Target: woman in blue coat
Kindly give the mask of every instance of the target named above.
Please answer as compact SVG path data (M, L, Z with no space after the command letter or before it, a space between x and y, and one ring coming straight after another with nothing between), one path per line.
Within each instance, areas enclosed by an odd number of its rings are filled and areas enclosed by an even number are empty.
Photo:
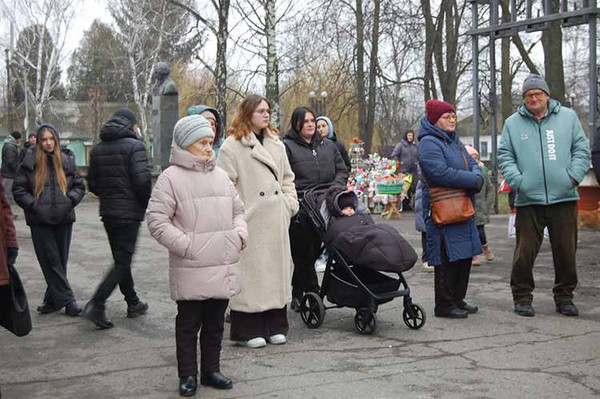
M457 119L454 108L451 104L437 100L429 100L426 104L426 114L420 121L418 159L425 185L423 189L423 205L427 235L427 253L429 264L435 266L435 313L436 317L466 318L469 313L476 313L478 308L464 301L467 289L472 259L474 255L482 254L482 250L474 218L458 223L443 225L436 225L431 216L429 188L439 186L466 189L473 203L475 193L481 190L484 181L481 169L466 151L456 132Z

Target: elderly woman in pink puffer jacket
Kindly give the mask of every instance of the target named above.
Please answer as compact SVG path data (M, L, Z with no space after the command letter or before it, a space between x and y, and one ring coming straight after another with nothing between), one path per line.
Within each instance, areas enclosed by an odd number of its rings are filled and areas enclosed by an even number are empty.
M214 136L210 123L203 116L193 115L181 119L175 126L170 165L159 177L153 191L147 211L148 226L153 237L169 250L171 298L177 302L178 312L176 319L176 340L180 396L194 396L197 389L197 351L198 333L200 329L201 363L201 383L220 389L232 388L232 381L221 374L219 364L225 312L230 297L238 293L241 286L239 264L240 255L248 236L243 204L226 172L215 166L212 147Z

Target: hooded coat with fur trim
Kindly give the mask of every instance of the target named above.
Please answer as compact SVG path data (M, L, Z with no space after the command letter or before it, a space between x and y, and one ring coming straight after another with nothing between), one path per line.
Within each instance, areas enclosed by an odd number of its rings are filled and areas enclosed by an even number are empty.
M169 276L172 300L186 300L227 299L240 292L241 287L240 252L248 237L247 225L244 217L244 205L225 171L215 166L215 160L205 161L178 147L174 144L171 152L170 165L159 177L152 193L147 212L147 222L151 234L158 242L169 250Z
M325 242L331 245L341 253L346 261L350 264L375 270L400 273L413 267L417 260L417 255L412 247L399 233L394 227L384 224L375 224L370 214L356 213L352 216L342 216L339 204L340 197L351 194L356 200L357 205L359 200L354 193L342 187L332 187L328 192L326 200L328 209L331 216L325 237Z
M294 182L294 176L287 158L284 146L278 138L265 135L262 144L254 133L249 138L243 137L239 140L230 135L221 146L217 163L226 171L237 190L245 206L249 235L247 247L242 254L240 263L243 275L243 288L241 293L232 298L230 304L231 310L253 313L282 308L291 301L291 284L292 268L290 243L288 231L291 217L297 213L299 208Z

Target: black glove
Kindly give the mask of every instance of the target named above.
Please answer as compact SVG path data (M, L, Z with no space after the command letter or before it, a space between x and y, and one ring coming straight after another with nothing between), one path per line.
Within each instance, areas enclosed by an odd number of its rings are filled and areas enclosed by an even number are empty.
M18 255L19 248L15 247L7 247L6 250L7 261L7 265L10 265L14 266Z
M482 176L478 175L477 174L476 178L474 190L477 193L479 193L482 189L484 185L484 180Z

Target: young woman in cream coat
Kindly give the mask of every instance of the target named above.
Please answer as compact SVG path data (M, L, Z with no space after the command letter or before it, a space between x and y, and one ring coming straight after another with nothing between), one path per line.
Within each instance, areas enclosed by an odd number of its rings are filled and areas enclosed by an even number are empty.
M181 119L174 128L174 139L169 166L159 177L153 191L147 211L148 226L153 237L169 250L171 298L177 301L178 311L176 319L176 339L180 395L193 397L197 388L197 353L198 333L200 330L201 362L201 384L227 390L233 386L231 380L221 374L219 364L225 312L229 298L240 291L240 253L248 237L243 204L226 173L215 165L213 147L214 134L209 123L203 116L193 115Z
M239 106L235 118L228 132L229 136L220 149L218 165L226 171L234 184L245 206L249 235L247 246L242 255L241 262L243 277L242 292L231 300L231 339L249 347L264 347L267 342L274 344L285 344L288 330L287 305L291 299L291 285L292 265L288 230L291 218L298 212L298 203L294 183L294 175L290 167L284 146L277 136L278 130L270 124L270 104L265 98L250 94Z

